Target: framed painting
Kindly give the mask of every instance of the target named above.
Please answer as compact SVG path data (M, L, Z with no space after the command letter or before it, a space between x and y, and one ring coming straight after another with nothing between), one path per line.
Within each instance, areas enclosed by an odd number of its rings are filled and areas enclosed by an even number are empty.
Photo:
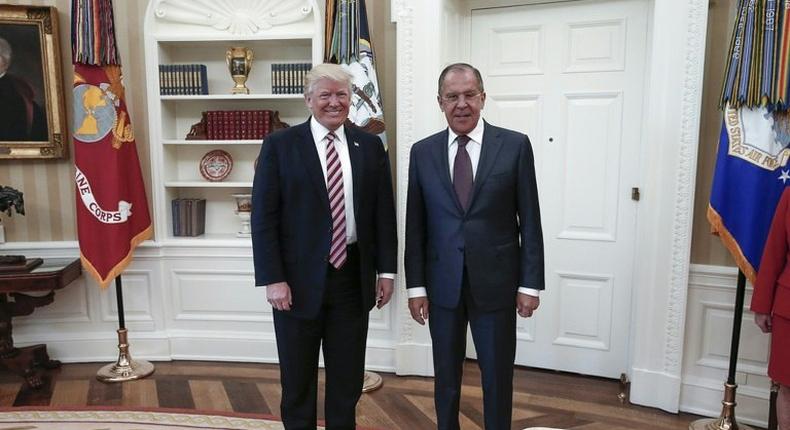
M52 7L9 5L0 5L0 101L0 159L65 158L68 154L68 131L66 120L61 69L60 48L56 9Z

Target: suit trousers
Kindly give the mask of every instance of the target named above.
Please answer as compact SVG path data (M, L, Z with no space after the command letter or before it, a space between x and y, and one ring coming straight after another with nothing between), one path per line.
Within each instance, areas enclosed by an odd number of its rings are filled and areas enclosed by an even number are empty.
M319 348L323 350L326 379L325 396L325 414L326 428L330 430L351 430L355 428L355 409L363 388L365 354L368 325L368 312L363 311L359 264L359 252L357 246L351 244L348 248L348 261L338 270L328 265L326 284L322 306L316 318L312 319L295 318L282 311L274 311L274 322L279 356L282 392L281 411L283 423L287 430L317 429L317 392Z
M491 311L481 311L475 304L470 292L468 277L464 269L461 298L456 308L447 308L435 305L430 306L429 326L432 340L435 377L435 402L438 430L456 430L460 429L458 416L463 372L463 365L466 353L467 325L470 325L482 379L485 430L507 430L511 428L513 386L513 367L515 358L516 340L515 290L513 294L513 306Z

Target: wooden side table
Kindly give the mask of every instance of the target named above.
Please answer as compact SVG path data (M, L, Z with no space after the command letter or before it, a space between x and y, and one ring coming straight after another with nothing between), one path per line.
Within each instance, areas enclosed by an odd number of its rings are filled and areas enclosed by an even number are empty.
M19 348L14 347L12 332L12 317L30 315L35 308L53 303L55 290L63 288L81 275L80 259L45 259L42 264L29 271L6 273L0 273L0 365L20 375L31 388L39 388L43 383L41 377L41 370L57 368L62 364L58 361L49 359L45 344L40 344ZM49 291L44 296L32 296L25 293Z

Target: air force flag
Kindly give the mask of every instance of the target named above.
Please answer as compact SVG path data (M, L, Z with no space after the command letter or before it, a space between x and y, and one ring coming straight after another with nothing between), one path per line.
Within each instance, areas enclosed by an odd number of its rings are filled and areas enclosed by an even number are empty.
M728 106L724 111L724 120L721 132L715 171L707 216L713 233L719 235L740 268L750 282L754 283L767 236L777 203L785 187L790 184L790 169L787 165L790 154L790 114L786 111L776 111L766 107L733 109Z

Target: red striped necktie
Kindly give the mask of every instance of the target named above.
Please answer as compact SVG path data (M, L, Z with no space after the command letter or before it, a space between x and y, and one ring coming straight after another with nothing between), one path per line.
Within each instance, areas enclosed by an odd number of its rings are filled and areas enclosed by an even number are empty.
M335 147L335 143L336 135L332 132L326 135L327 143L326 155L327 173L327 187L332 217L332 237L330 250L329 263L337 269L341 268L346 261L347 257L346 244L347 246L344 188L342 167L340 161L338 152Z

